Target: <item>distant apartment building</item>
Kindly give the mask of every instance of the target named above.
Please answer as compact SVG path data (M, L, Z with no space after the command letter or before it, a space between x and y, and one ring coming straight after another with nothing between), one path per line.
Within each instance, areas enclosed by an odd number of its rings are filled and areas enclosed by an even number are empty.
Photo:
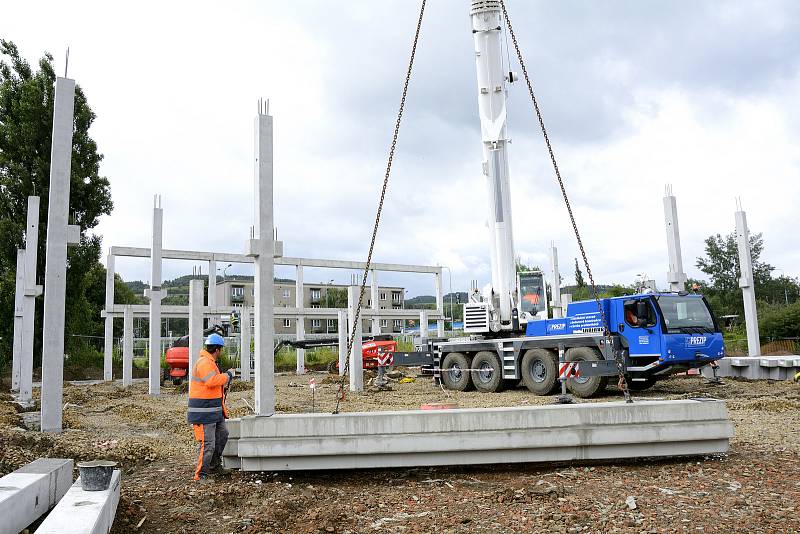
M252 278L238 277L217 282L216 290L217 306L254 307L254 283ZM303 308L329 308L336 307L333 303L333 294L329 297L328 293L331 289L346 290L348 286L337 284L321 284L305 283L303 287ZM378 290L379 310L403 309L405 289L401 287L380 286ZM276 281L274 287L274 307L296 308L296 283L292 281ZM338 333L338 321L334 318L304 318L305 332L309 334ZM296 318L275 318L275 334L296 334ZM380 318L381 333L400 333L403 328L403 319L399 318ZM372 308L371 287L367 287L362 302L362 308ZM365 334L372 332L371 319L362 319L362 329Z

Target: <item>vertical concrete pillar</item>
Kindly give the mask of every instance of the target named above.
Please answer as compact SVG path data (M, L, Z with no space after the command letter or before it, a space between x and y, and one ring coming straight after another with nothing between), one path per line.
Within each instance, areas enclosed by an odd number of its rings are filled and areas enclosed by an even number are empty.
M749 356L760 356L760 338L755 297L752 260L749 239L749 232L745 213L739 205L740 210L735 213L736 229L736 236L739 258L740 274L739 285L742 290L743 296Z
M163 211L161 207L160 196L155 196L154 201L152 231L151 260L151 275L150 288L148 294L150 298L149 314L149 395L160 395L161 373L161 303L164 293L161 288L162 264L162 249Z
M32 383L35 309L37 297L42 294L42 286L37 285L37 270L40 200L39 196L28 196L28 202L27 223L26 228L26 245L24 275L23 316L22 325L22 348L20 364L20 373L19 400L25 402L32 400Z
M21 360L23 349L23 307L24 293L25 271L25 250L18 248L17 253L15 279L15 300L13 322L12 372L11 389L13 392L19 390Z
M191 279L189 289L189 374L187 378L190 382L191 388L191 373L199 357L199 353L203 347L203 331L204 305L203 290L204 284L202 279Z
M347 319L348 315L348 311L342 310L338 310L338 335L339 343L338 347L339 363L339 376L343 375L347 359L347 344L349 332Z
M248 307L243 307L241 311L240 324L240 356L241 380L248 382L251 380L251 367L252 363L251 346L251 309Z
M572 302L572 294L562 294L562 305L563 315L566 316L567 314L568 309L568 305Z
M420 329L420 337L424 339L429 337L428 330L428 310L422 310L419 315Z
M133 311L131 305L125 305L123 312L123 338L122 371L122 382L124 388L132 385L133 340Z
M296 307L300 313L304 308L304 270L302 265L296 265ZM300 375L305 373L305 350L297 347L296 352L296 374ZM296 318L296 339L299 341L305 339L305 316L301 314Z
M381 334L381 329L380 324L381 318L377 315L380 311L379 292L377 276L375 269L370 269L371 291L371 308L375 314L371 320L371 333L374 335Z
M362 339L362 322L360 318L356 322L356 309L358 305L360 294L360 286L349 286L348 291L348 325L350 330L355 323L355 335L349 356L349 385L350 391L360 392L364 389L363 378ZM348 330L348 340L350 333Z
M274 261L273 177L273 118L259 104L259 113L255 122L256 135L255 176L255 197L256 205L255 238L250 242L249 252L254 258L255 320L255 411L257 415L273 415L275 410L274 371Z
M552 276L553 276L551 288L552 299L551 303L553 318L558 318L563 317L562 301L560 285L561 281L559 269L557 248L553 242L551 242L550 252L551 268Z
M435 287L436 309L443 317L443 299L442 276L442 270L440 268L435 275ZM444 337L444 319L437 319L437 337Z
M216 295L216 286L217 274L216 259L209 260L208 273L208 296L207 303L211 313L208 318L208 326L210 327L220 323L219 317L215 314L217 302Z
M115 260L114 256L109 252L106 259L106 294L105 307L107 314L105 319L104 332L104 380L109 381L113 380L113 315L109 315L113 308L114 302L114 298Z
M47 228L43 333L41 407L41 431L62 431L64 338L67 246L70 231L68 222L75 85L74 80L59 77L56 79L52 139Z
M685 290L685 283L688 278L683 270L680 238L677 211L676 199L672 194L672 190L671 185L667 185L665 191L665 196L663 200L667 240L669 264L669 269L667 273L667 281L669 285L670 291L676 292Z

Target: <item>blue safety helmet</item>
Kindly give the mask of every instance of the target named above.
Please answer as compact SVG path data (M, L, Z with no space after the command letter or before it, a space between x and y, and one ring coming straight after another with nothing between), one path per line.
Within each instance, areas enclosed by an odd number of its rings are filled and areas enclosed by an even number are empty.
M206 339L204 344L207 346L212 345L225 346L224 338L220 335L216 333L211 333Z

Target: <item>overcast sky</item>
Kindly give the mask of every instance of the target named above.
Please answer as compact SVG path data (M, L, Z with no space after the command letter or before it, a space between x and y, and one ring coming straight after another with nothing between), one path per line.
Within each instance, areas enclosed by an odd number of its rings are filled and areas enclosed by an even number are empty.
M105 157L100 171L110 180L115 209L96 229L105 245L149 246L153 194L163 196L165 248L242 252L253 217L253 122L259 97L269 98L275 125L275 222L287 256L365 260L419 4L412 0L209 2L27 2L0 1L0 36L13 40L32 63L46 50L54 54L58 73L63 73L65 48L70 47L69 75L81 85L98 117L91 131ZM699 277L695 264L707 235L734 231L735 197L741 197L752 232L765 234L764 259L791 276L800 276L797 230L800 212L800 3L793 1L506 1L537 92L597 282L631 284L639 272L666 283L667 258L662 201L665 184L671 183L677 198L685 271ZM451 269L453 290L466 290L471 279L489 282L489 250L473 49L467 0L429 0L374 261L446 265ZM574 282L575 241L524 85L518 82L509 89L510 170L516 251L526 263L546 266L549 242L557 242L565 284ZM432 279L384 275L381 282L409 286L409 296L433 293ZM117 260L117 271L126 279L150 279L147 260ZM312 271L306 274L307 282L349 281L349 274ZM192 272L192 263L166 261L164 278ZM249 273L244 266L227 273Z

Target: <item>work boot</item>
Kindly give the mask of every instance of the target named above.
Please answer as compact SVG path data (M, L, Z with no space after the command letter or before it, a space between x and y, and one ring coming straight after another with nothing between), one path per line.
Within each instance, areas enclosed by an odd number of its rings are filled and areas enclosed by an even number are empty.
M213 480L211 476L205 473L200 473L199 478L195 480L196 483L204 485L208 484L213 483Z
M211 471L216 475L229 475L232 471L232 470L224 467L221 462L215 466L211 468Z

